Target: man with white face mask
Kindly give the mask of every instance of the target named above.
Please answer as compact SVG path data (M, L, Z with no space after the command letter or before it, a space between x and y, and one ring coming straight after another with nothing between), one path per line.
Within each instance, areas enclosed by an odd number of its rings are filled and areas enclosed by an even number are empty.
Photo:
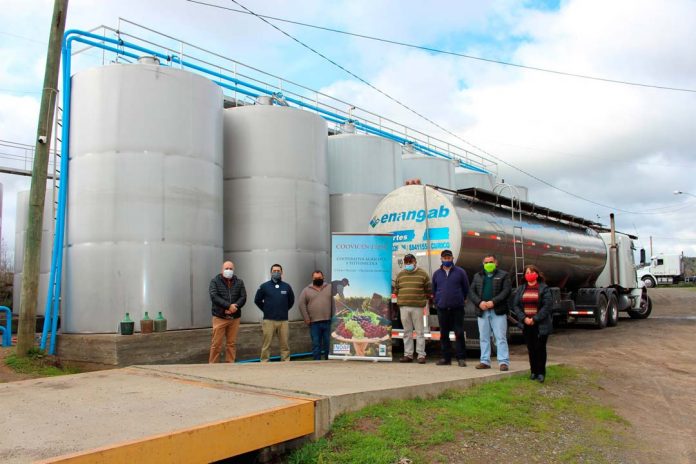
M226 339L225 362L234 363L236 356L236 340L241 318L241 309L245 304L247 297L244 282L234 274L234 264L230 261L226 261L222 267L221 273L211 280L209 287L209 292L212 304L212 340L209 358L209 363L217 363L220 356L224 340Z

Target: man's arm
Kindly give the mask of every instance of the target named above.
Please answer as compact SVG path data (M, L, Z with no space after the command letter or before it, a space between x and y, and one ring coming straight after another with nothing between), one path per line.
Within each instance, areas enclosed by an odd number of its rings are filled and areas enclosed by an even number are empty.
M303 318L305 322L310 321L308 310L308 295L307 288L302 290L302 291L299 297L299 308Z
M228 310L230 303L219 295L217 285L214 278L210 283L209 288L209 292L212 304L218 307L223 310Z
M474 277L468 293L468 297L471 302L478 308L482 301L481 296L478 292L476 283L479 278L478 274L474 276Z
M506 300L510 296L511 290L511 281L508 274L503 279L503 286L501 290L498 294L493 297L491 301L495 304L501 303Z
M245 304L247 299L247 295L244 283L241 279L239 279L240 287L240 296L235 303L236 304L238 309L241 309Z
M294 292L293 291L291 286L289 284L288 286L288 293L289 291L288 298L288 310L289 310L293 307L295 300Z
M425 272L424 271L424 276L425 282L424 289L426 294L426 298L430 299L430 297L433 293L431 280L429 275Z
M254 302L257 307L263 311L264 295L263 287L261 286L260 286L257 291L255 295Z

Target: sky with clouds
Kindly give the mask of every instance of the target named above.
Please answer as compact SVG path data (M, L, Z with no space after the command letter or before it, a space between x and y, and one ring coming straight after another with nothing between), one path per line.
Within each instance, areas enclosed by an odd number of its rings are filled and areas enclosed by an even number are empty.
M499 177L510 183L529 186L530 201L608 224L609 212L616 212L618 229L641 236L638 246L647 247L652 235L654 252L696 254L696 196L672 194L673 190L696 193L696 0L622 0L514 1L367 1L309 0L303 1L245 0L240 3L258 13L368 35L512 63L610 79L692 90L666 90L582 79L424 51L278 22L274 24L405 104L456 134L456 138L429 124L254 17L181 0L70 0L67 27L87 30L103 24L116 28L120 16L359 106L485 156L499 158ZM0 139L33 145L53 1L0 0ZM3 240L13 247L16 191L29 188L29 178L0 174L4 190L2 226ZM77 58L77 68L101 65L105 57L91 49ZM570 196L529 177L507 163L576 195L614 208L607 208ZM228 8L240 8L228 0L205 0ZM0 165L22 162L0 157Z

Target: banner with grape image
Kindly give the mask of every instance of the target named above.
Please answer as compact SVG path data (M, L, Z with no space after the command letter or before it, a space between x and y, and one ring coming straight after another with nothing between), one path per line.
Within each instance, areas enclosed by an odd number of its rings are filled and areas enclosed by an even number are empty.
M392 243L394 237L390 234L332 234L332 293L334 300L334 314L332 325L329 359L351 359L375 361L392 361L391 334L391 321L389 317L389 304L391 293Z

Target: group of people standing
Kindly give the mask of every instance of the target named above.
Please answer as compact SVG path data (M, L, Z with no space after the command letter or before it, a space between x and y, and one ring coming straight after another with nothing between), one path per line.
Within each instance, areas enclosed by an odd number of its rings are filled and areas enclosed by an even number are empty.
M475 308L479 331L480 359L475 369L491 369L491 335L496 342L498 366L501 371L508 371L510 362L507 340L508 318L522 329L528 349L532 380L545 381L546 344L552 329L552 296L540 270L534 265L525 266L524 274L525 280L512 294L511 280L507 272L498 268L495 255L484 255L481 271L475 274L470 286L466 271L455 264L451 250L443 250L440 255L441 265L431 276L417 264L414 254L405 255L403 270L398 273L393 284L404 332L404 354L400 362L426 364L424 312L431 298L436 308L440 327L441 355L438 366L452 365L451 331L455 337L455 355L458 367L466 367L466 344L464 330L464 309L467 299ZM234 263L228 261L223 264L222 271L210 282L209 291L212 304L212 341L208 362L216 363L225 345L225 362L234 362L236 358L236 340L240 325L241 311L247 299L244 283L234 272ZM290 360L288 313L296 301L291 285L283 281L283 269L279 263L270 267L270 280L261 284L256 293L254 303L263 313L262 331L263 339L260 357L261 362L269 361L271 343L275 337L279 340L281 361ZM299 295L299 308L305 323L309 326L312 343L312 355L316 361L328 355L334 294L343 294L343 289L350 284L346 278L328 284L321 269L312 273L312 282Z
M465 270L455 265L451 250L443 250L440 257L441 265L430 277L424 269L418 267L416 257L408 253L404 258L404 266L395 279L394 286L404 331L404 355L399 362L426 364L424 326L424 310L431 295L438 315L442 356L436 365L443 366L452 364L451 331L455 337L455 354L458 366L466 367L466 346L464 332L464 309L467 299L475 308L478 323L480 347L480 359L475 369L491 369L491 334L496 344L498 365L501 371L508 371L510 363L507 339L508 318L522 329L528 349L532 380L544 382L546 374L546 344L552 328L552 297L539 269L532 265L525 266L524 273L525 280L513 294L511 282L508 272L498 269L495 255L484 255L481 271L475 274L470 286ZM415 352L413 336L415 332Z
M225 346L225 361L231 363L236 361L236 341L240 325L241 311L247 300L247 295L243 280L234 274L234 264L227 260L223 265L221 272L210 281L209 292L212 304L212 340L208 363L217 363ZM281 361L290 361L288 313L295 303L295 297L292 287L283 280L283 267L279 264L273 264L270 269L270 279L259 286L254 298L254 304L263 312L262 330L263 338L260 358L260 362L268 362L270 358L270 350L274 337L279 340ZM299 308L305 322L310 328L313 359L318 360L324 356L328 357L330 337L330 327L332 315L332 299L334 294L343 294L343 289L350 284L347 278L330 283L324 282L324 273L319 269L312 273L312 283L304 288L299 297Z

